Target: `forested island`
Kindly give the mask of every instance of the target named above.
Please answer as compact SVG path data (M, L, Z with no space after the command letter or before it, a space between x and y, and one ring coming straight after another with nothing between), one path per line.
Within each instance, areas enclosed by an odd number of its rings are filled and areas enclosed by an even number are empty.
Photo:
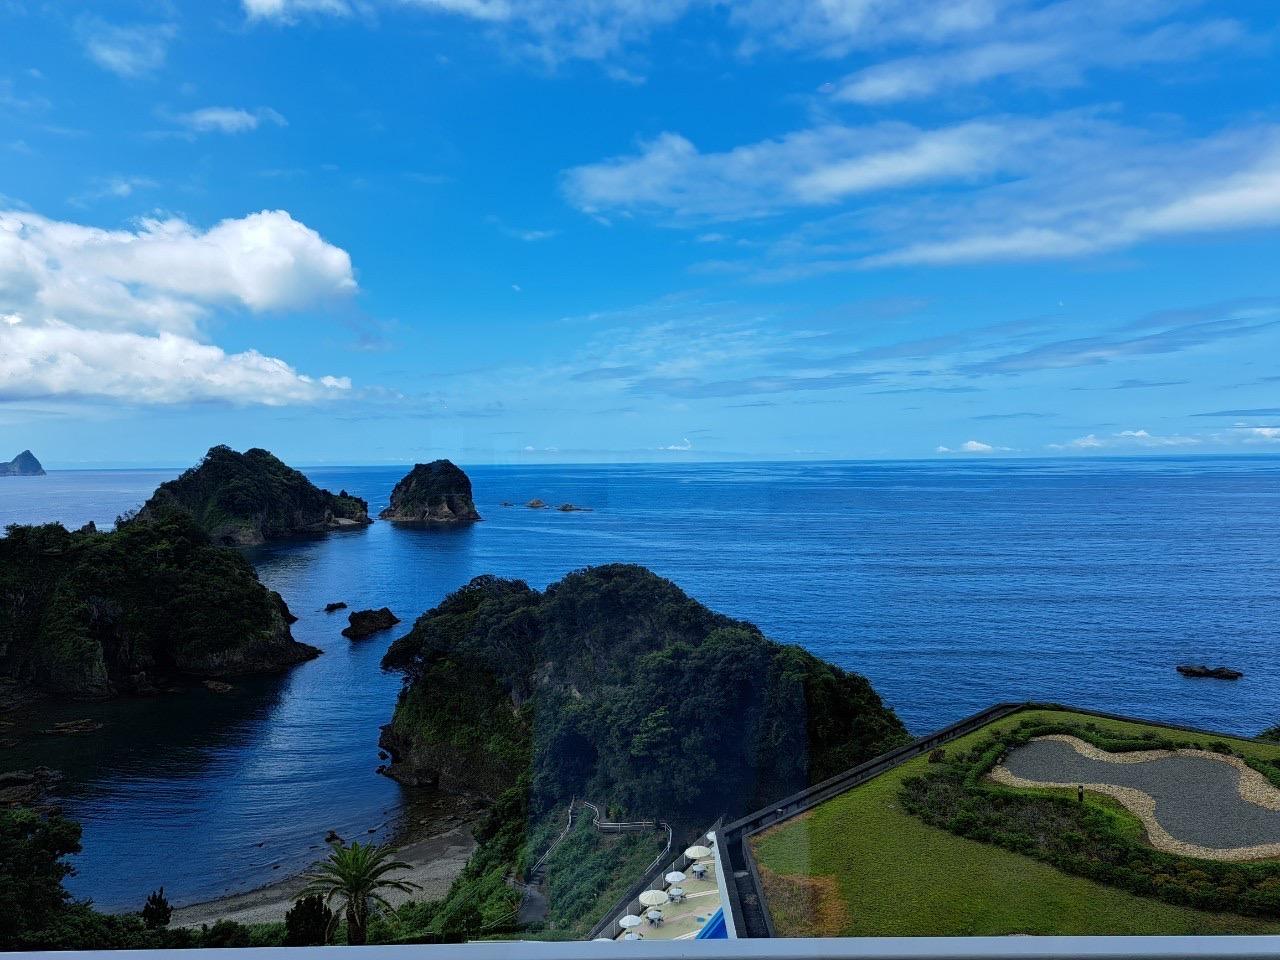
M23 451L12 460L7 463L0 463L0 477L7 476L43 476L47 474L38 460L29 449Z
M153 519L177 512L188 514L216 543L235 546L254 546L269 541L333 530L357 528L370 524L367 502L343 491L337 494L316 487L304 474L288 466L265 449L255 448L240 453L223 444L210 449L199 465L160 486L138 513L139 519Z
M416 464L408 474L397 483L391 494L389 506L380 513L380 518L400 522L442 524L457 524L470 523L481 519L473 501L471 481L465 473L448 459L440 459L426 464Z
M112 532L98 532L90 526L74 533L57 524L9 527L0 544L0 681L7 700L21 700L54 693L90 698L155 693L160 685L177 677L219 678L278 670L316 656L317 649L293 640L289 627L292 617L281 597L263 586L243 553L217 546L188 515L176 513L154 521L133 521Z

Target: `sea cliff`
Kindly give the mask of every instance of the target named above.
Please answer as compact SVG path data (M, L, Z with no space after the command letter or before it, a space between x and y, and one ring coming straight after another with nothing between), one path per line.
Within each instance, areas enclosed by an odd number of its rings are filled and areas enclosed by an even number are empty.
M300 472L289 467L265 449L255 448L239 453L224 445L211 448L200 464L160 486L139 512L139 519L154 519L175 512L189 514L219 545L250 546L273 540L340 529L358 528L370 523L367 502L343 491L337 494L317 487Z

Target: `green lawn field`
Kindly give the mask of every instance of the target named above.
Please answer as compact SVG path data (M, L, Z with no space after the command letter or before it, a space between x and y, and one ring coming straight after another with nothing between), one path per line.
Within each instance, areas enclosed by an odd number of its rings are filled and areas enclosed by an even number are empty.
M779 936L1052 935L1144 935L1280 933L1280 923L1178 907L1071 876L1029 858L932 828L899 809L897 795L902 779L922 773L928 759L921 756L750 840L764 882L766 899ZM1064 712L1036 710L1020 712L949 744L947 750L964 749L990 732L1033 718L1046 721L1091 720L1100 728L1121 733L1172 732L1157 726L1102 720ZM1220 739L1256 757L1280 758L1280 747L1223 737L1201 737L1173 732L1180 737L1207 742Z

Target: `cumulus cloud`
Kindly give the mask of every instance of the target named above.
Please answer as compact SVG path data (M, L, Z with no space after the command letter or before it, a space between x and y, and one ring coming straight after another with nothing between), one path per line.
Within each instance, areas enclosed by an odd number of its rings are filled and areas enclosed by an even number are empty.
M115 25L94 17L85 17L77 22L77 32L87 55L100 66L122 77L132 78L153 72L161 67L166 59L168 48L176 34L176 27L171 24L129 25Z
M153 336L133 332L86 329L55 321L37 325L22 323L0 326L0 401L53 397L72 398L95 397L140 404L222 401L246 404L278 405L319 401L348 394L352 386L349 378L328 376L316 379L301 374L283 361L252 350L234 354L184 336L163 332Z
M0 307L28 316L105 326L157 328L188 332L213 306L230 305L257 311L293 309L352 294L357 289L349 255L282 210L261 211L202 230L179 218L142 220L134 229L110 230L50 219L23 210L0 211Z
M268 107L261 107L252 111L240 108L211 106L181 114L175 118L180 125L195 133L203 133L212 132L230 134L242 133L258 129L263 123L269 123L279 126L286 126L287 122L281 114Z
M215 400L270 404L311 402L349 392L351 381L341 377L308 377L280 360L252 350L230 354L201 338L201 322L215 310L231 308L260 312L294 309L350 295L356 287L349 256L283 211L265 211L200 229L180 219L144 220L131 229L109 230L50 219L24 210L0 210L0 399L97 396L142 403L171 403Z

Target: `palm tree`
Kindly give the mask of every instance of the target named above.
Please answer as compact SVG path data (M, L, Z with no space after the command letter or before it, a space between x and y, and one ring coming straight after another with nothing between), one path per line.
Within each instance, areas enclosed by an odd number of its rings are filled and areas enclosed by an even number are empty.
M321 864L317 872L309 876L309 883L300 895L320 894L328 905L338 898L345 902L348 944L363 945L366 941L370 903L386 908L391 906L380 891L394 890L408 893L421 888L413 882L388 878L388 873L412 868L411 864L393 858L393 853L387 846L354 842L347 846L336 843L328 859Z

